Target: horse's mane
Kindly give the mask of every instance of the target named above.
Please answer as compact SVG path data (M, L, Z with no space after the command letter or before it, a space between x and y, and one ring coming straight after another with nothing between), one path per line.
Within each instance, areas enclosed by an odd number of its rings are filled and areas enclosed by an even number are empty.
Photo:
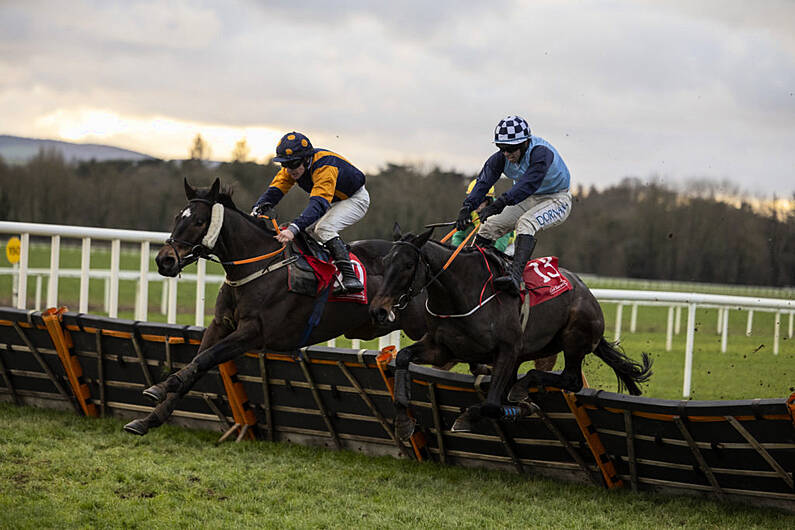
M271 223L267 222L263 219L256 218L241 210L237 207L232 198L233 192L233 188L229 185L224 185L217 194L215 201L223 205L225 208L230 209L240 214L244 220L253 224L258 228L265 231L269 234L274 234L274 229ZM197 189L196 192L197 197L205 199L209 199L209 188L205 189Z

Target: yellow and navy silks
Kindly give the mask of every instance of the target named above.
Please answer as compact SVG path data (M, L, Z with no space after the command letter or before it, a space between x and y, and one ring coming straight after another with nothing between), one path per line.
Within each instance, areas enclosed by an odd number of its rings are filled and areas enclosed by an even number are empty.
M296 183L311 195L309 203L302 213L292 222L299 230L303 230L319 219L330 207L332 203L349 198L365 184L365 176L362 172L341 156L325 149L315 148L310 166L297 181L289 176L286 169L282 168L274 178L270 185L257 202L256 205L268 203L274 207L292 187Z

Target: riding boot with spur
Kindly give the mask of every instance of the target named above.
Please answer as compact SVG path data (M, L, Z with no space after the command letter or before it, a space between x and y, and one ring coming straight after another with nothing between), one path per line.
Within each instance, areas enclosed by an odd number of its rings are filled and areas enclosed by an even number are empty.
M523 272L526 265L529 260L535 246L536 241L533 235L525 234L518 234L515 240L515 250L511 269L507 275L499 277L494 280L494 284L497 289L503 290L517 296L519 295L523 285Z
M356 275L350 260L349 253L345 244L338 235L327 242L325 245L330 252L334 263L342 275L342 290L339 292L350 293L356 293L360 292L365 288Z

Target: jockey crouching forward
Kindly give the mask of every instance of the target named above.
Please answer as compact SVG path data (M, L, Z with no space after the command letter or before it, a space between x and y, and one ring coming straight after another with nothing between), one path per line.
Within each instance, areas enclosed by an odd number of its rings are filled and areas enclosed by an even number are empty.
M304 231L328 249L336 266L342 274L342 291L350 293L363 291L363 285L354 272L346 245L339 236L339 232L359 221L367 212L370 200L365 184L365 175L343 157L325 149L314 148L306 136L297 132L290 132L283 136L276 148L275 162L281 163L282 167L266 190L254 205L251 215L264 215L279 202L286 193L296 184L310 194L309 203L302 213L290 223L288 227L275 236L279 242L286 243L292 240L300 231Z
M514 186L478 213L481 225L475 240L475 245L488 246L515 227L516 233L514 257L510 273L494 280L495 287L518 295L523 285L522 274L536 244L535 233L561 224L569 217L572 204L569 170L555 148L544 139L531 135L529 126L523 118L516 116L509 116L499 122L494 133L494 142L500 150L488 158L477 179L477 183L465 199L457 220L457 229L464 229L471 221L470 215L479 205L489 190L503 174L514 181Z
M495 191L493 186L488 191L484 199L476 209L471 213L472 223L469 227L463 230L459 230L455 232L451 239L451 245L458 247L464 241L471 231L479 228L480 222L478 215L482 209L493 203L495 196ZM494 247L501 252L505 252L514 236L512 231L502 236L494 242ZM467 187L466 193L470 194L477 183L477 179L473 179Z

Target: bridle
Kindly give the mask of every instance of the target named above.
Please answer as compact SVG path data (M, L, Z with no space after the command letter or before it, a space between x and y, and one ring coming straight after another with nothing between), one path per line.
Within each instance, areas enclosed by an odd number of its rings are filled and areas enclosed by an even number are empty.
M394 305L394 309L400 311L406 308L411 300L418 295L434 282L446 269L442 267L439 272L432 276L431 275L430 265L422 254L421 249L412 243L405 241L396 241L392 245L404 245L409 247L417 253L417 259L409 286L407 291L399 296L397 301ZM419 288L415 288L420 260L425 267L427 276L431 276L430 280Z
M448 260L446 264L421 287L416 290L414 286L416 282L418 266L421 260L425 266L426 272L429 276L431 274L430 265L422 254L421 249L409 242L405 241L395 241L395 245L402 244L410 247L417 252L417 260L409 287L407 292L401 295L393 307L399 311L405 308L412 299L419 294L434 282L447 268L454 258L457 252ZM490 283L493 276L486 260L486 265L489 270L489 278L484 285L481 291L481 300L475 307L468 312L460 314L454 314L444 315L435 313L429 308L427 298L425 305L426 311L434 317L443 318L462 318L470 316L499 294L495 289L494 293L485 300L482 299L486 286ZM486 258L482 250L478 247L485 260ZM459 249L467 242L465 240Z
M202 258L207 259L211 259L212 248L208 247L205 243L213 224L211 219L211 222L204 234L200 243L188 242L171 236L164 242L171 247L177 259L178 270L181 272L184 268ZM223 213L223 206L218 203L214 203L206 199L196 198L189 200L189 204L196 202L200 202L210 205L213 209L213 218L217 210L214 205L218 204L221 208L221 213ZM185 256L181 256L174 243L182 245L191 249Z
M242 265L274 257L284 251L286 247L282 245L278 250L259 256L239 260L221 261L212 255L223 224L224 208L223 204L200 198L189 199L189 204L198 202L210 205L212 209L211 220L200 242L196 243L183 240L171 236L164 242L172 248L177 259L177 265L180 272L187 266L201 259L205 259L224 265ZM174 243L190 248L189 253L181 257ZM275 219L269 218L273 223L278 233L278 226Z

